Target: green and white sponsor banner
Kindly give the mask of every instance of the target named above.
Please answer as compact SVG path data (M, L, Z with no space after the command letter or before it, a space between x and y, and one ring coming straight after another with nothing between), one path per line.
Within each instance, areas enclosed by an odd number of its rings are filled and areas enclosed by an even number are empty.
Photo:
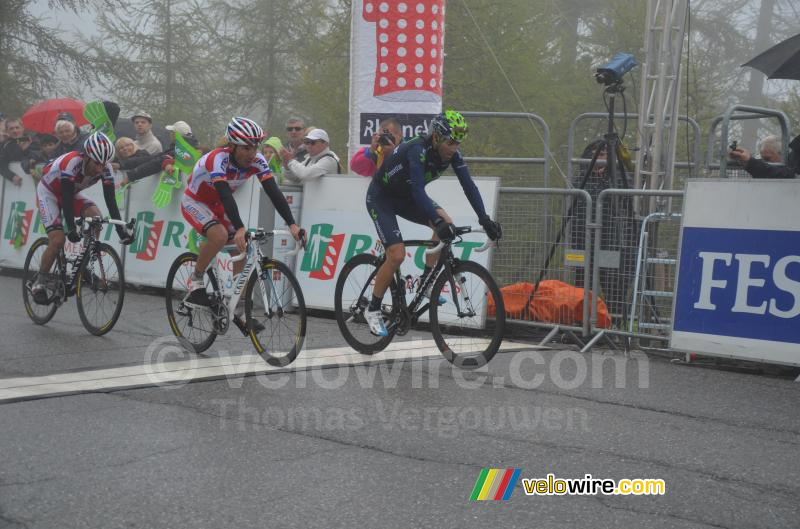
M164 287L169 269L175 259L187 250L196 253L200 239L197 233L182 215L180 205L185 188L185 178L180 188L173 190L174 195L168 205L162 208L154 207L152 197L158 183L158 178L154 176L138 181L129 188L129 217L136 217L135 240L126 250L125 267L127 281L138 284L160 287ZM258 223L260 183L251 178L247 183L236 190L234 196L243 222L250 228L256 228ZM232 282L231 272L232 266L226 253L222 252L217 257L221 269L226 271L222 282L228 287Z
M0 244L0 266L22 269L30 246L39 238L47 235L37 206L36 185L32 177L24 173L19 163L15 162L9 165L11 170L22 177L21 186L15 186L12 182L2 179L2 203L0 207L0 233L2 237ZM104 216L108 215L101 184L98 183L80 193L95 202ZM100 239L112 245L122 255L121 246L113 226L107 225ZM64 250L69 254L77 251L77 245L67 242ZM115 181L119 183L122 177L122 173L115 173ZM125 208L119 208L123 218L127 219Z
M377 255L383 251L373 223L366 209L365 198L370 179L343 175L332 175L305 184L301 213L302 225L309 233L307 247L298 257L295 271L301 286L307 308L333 309L335 287L339 272L347 261L355 255L368 252ZM425 187L428 195L447 211L457 226L469 225L479 228L476 215L472 209L456 177L443 177ZM424 247L408 247L406 259L401 268L401 275L405 280L409 301L413 294L424 266ZM474 252L487 241L485 234L469 234L456 246L455 255L460 259L471 260L489 268L492 250L480 253ZM495 219L499 185L499 178L478 178L475 182L482 195L487 213ZM397 218L404 240L430 238L432 229Z

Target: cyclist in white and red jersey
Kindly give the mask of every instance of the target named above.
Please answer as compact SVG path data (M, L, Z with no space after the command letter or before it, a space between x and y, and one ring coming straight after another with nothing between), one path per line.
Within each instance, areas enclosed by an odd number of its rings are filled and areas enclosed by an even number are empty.
M296 223L286 200L271 173L267 161L259 151L259 147L266 135L258 124L248 118L236 117L228 124L226 135L228 146L212 150L199 159L190 177L181 202L182 214L195 230L206 237L206 241L200 245L195 270L192 276L193 289L184 302L206 307L212 304L205 289L204 274L209 263L226 244L232 239L240 252L246 248L245 229L232 193L252 176L259 179L264 190L287 225L294 239L300 241L302 232ZM244 266L244 260L234 263L234 274L238 274Z
M43 169L43 175L37 187L37 204L42 222L45 227L49 241L48 247L43 254L37 279L31 290L34 302L46 304L52 295L51 290L55 279L49 273L58 252L65 242L64 227L67 231L66 238L75 243L80 241L81 237L75 228L74 218L100 216L100 211L96 204L81 192L102 180L104 198L111 218L121 220L115 197L115 190L111 164L115 151L113 143L102 132L95 132L84 141L84 152L74 151L61 155ZM122 244L130 244L134 238L123 226L115 226Z

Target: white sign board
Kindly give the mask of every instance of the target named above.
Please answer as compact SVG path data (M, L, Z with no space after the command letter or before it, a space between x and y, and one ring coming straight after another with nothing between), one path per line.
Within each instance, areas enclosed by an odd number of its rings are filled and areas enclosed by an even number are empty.
M800 206L800 180L725 180L689 180L686 190L671 344L673 349L721 356L794 365L800 365Z

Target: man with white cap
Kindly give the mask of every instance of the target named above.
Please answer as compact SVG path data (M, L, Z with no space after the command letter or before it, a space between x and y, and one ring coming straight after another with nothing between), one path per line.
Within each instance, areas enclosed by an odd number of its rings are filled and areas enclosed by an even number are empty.
M303 142L307 149L307 155L303 161L298 161L293 158L292 152L286 149L281 149L280 154L285 169L283 175L288 181L299 184L303 184L308 181L316 179L326 174L335 174L340 173L340 165L338 156L329 149L329 135L322 129L317 128L310 131L303 137Z
M133 121L137 134L135 141L137 148L142 149L153 155L161 153L163 149L161 142L153 134L151 130L152 126L152 117L147 113L143 111L139 111L130 118Z

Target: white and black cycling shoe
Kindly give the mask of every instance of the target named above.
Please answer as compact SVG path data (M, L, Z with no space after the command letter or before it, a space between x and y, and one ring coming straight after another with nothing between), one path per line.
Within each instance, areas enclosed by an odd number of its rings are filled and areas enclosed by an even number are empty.
M383 314L381 310L374 311L366 310L364 314L371 333L376 336L386 337L388 334L383 318Z

